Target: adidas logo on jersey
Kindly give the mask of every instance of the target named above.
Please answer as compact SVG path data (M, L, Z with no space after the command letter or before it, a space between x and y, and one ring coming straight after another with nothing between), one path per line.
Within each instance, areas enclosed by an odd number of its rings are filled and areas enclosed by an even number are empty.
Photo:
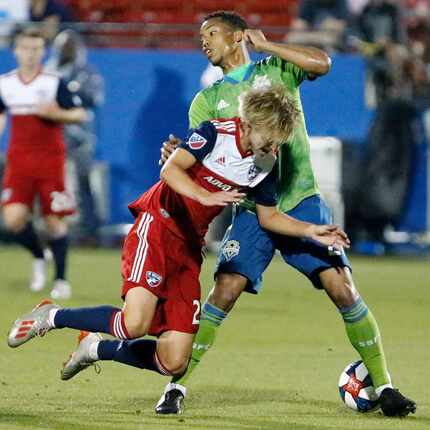
M226 157L222 156L215 160L216 163L222 166L225 166L225 158Z
M218 104L217 107L218 110L221 110L226 108L230 106L225 100L221 99Z
M224 191L229 191L233 189L234 188L230 185L224 183L218 179L213 177L214 176L205 176L204 178L207 182Z

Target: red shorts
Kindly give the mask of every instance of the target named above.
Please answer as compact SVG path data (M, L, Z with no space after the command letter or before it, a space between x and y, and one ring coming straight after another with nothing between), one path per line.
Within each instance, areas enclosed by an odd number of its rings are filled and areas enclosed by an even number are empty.
M191 247L187 241L175 235L164 225L160 219L148 212L140 213L125 240L122 253L122 274L123 282L122 293L123 299L130 288L142 287L147 289L159 298L156 311L148 334L157 336L166 331L173 330L188 333L196 333L199 325L200 307L200 287L199 278L202 261L200 246Z
M52 215L63 216L73 214L76 206L73 196L65 190L64 177L64 169L59 169L58 174L44 177L37 175L31 175L31 172L23 172L23 169L19 169L15 167L6 166L5 175L3 181L3 188L1 196L1 204L6 205L14 203L22 203L32 209L37 195L39 198L43 216Z

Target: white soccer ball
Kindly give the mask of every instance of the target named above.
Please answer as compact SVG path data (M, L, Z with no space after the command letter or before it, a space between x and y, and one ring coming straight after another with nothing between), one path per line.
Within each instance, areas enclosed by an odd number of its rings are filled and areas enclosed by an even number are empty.
M340 396L344 403L350 408L360 412L368 412L377 410L379 407L378 397L367 369L362 361L355 361L346 366L340 376L338 385Z

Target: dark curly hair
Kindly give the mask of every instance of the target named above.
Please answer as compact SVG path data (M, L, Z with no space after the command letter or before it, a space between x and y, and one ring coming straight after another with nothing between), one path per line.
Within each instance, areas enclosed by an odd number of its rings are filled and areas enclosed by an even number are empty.
M240 30L242 31L248 28L248 25L244 18L237 13L232 11L216 11L204 16L203 21L211 19L218 19L228 25L234 30Z

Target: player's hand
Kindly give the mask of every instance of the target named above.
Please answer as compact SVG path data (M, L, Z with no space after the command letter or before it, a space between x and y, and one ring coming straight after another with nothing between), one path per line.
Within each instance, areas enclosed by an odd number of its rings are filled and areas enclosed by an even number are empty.
M168 140L163 142L160 150L161 154L160 158L159 163L160 166L164 164L177 147L179 145L182 143L182 140L172 134L169 134Z
M38 105L36 109L36 115L43 119L55 121L57 121L61 112L61 108L59 106L56 102L52 102L50 103L46 103Z
M222 191L211 193L206 194L198 198L199 203L205 206L226 206L231 203L239 203L247 194L234 190L232 191Z
M336 225L316 225L314 224L309 227L309 237L314 240L333 249L340 251L344 248L350 248L350 241L346 233Z
M244 33L244 38L245 42L249 43L254 51L259 52L265 51L265 47L267 43L267 40L264 34L261 30L255 29L245 29L243 35Z

